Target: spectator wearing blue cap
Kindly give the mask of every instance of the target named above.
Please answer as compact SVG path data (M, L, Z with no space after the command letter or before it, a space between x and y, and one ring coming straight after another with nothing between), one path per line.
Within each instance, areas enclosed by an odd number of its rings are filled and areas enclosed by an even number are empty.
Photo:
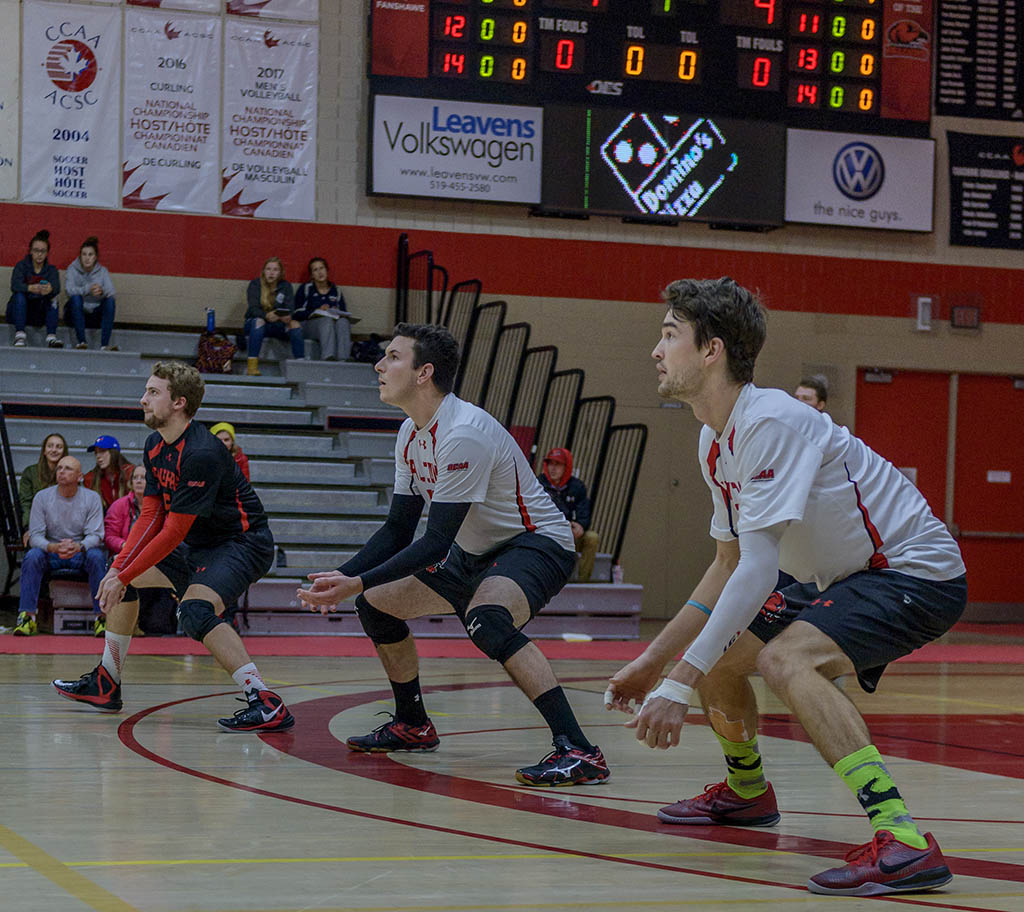
M84 483L85 487L94 490L100 495L104 512L110 507L113 502L123 496L131 490L131 477L134 465L124 458L120 451L119 441L114 436L104 435L97 438L86 450L96 453L96 466L85 476Z

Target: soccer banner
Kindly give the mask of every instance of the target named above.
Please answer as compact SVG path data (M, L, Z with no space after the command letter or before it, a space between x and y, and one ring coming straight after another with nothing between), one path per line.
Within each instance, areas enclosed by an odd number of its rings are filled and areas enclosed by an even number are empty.
M139 6L143 7L216 13L220 11L221 0L126 0L129 5Z
M14 199L17 194L18 101L19 97L18 74L19 44L19 6L17 0L0 0L0 58L5 62L0 71L0 199Z
M317 97L318 37L316 28L228 21L226 27L221 175L221 212L228 215L309 220L314 219Z
M21 198L25 201L107 207L116 207L118 196L120 61L121 8L62 4L27 0L24 4L22 62Z
M319 0L226 0L226 11L230 14L252 17L287 19L315 22L319 19Z
M127 9L125 27L124 164L122 174L122 205L135 209L178 210L217 213L219 185L218 162L221 26L219 18Z

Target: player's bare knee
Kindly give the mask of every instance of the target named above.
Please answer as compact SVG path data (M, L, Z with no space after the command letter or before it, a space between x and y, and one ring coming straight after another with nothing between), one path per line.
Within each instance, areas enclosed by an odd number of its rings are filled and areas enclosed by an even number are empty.
M762 649L758 656L756 664L757 670L769 686L774 687L788 678L800 663L793 654L780 647L778 640L773 640Z
M381 611L372 605L363 594L359 594L354 601L356 612L364 631L375 646L388 645L394 644L402 641L408 637L410 633L407 623L403 620Z
M177 610L177 617L185 634L197 641L202 642L211 631L225 621L217 615L211 602L202 599L188 598L180 603Z
M471 640L482 653L490 658L503 664L531 642L529 638L515 627L511 613L504 606L487 604L475 606L467 612L464 623Z

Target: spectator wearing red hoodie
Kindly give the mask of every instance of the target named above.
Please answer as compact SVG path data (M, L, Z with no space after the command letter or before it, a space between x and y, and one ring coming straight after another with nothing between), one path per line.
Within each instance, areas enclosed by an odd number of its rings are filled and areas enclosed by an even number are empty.
M580 556L577 572L578 582L590 582L599 542L598 534L588 529L591 517L591 504L586 487L580 479L572 475L572 452L564 448L552 448L544 458L544 468L538 479L543 488L547 491L558 508L570 522L577 550Z

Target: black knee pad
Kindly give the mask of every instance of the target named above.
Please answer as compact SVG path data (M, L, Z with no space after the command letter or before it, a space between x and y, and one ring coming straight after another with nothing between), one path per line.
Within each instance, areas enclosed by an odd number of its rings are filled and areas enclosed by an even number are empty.
M409 636L410 631L405 621L380 611L368 602L363 594L359 594L354 600L356 611L364 631L375 645L386 645L400 642Z
M121 602L134 602L139 600L139 594L137 589L133 585L128 584L122 597Z
M464 623L468 634L476 647L487 656L503 664L530 642L529 638L515 627L512 617L507 608L499 605L480 605L472 609L466 616Z
M184 633L197 641L201 641L216 627L225 621L217 615L211 602L201 599L190 598L182 601L177 608L177 615Z

